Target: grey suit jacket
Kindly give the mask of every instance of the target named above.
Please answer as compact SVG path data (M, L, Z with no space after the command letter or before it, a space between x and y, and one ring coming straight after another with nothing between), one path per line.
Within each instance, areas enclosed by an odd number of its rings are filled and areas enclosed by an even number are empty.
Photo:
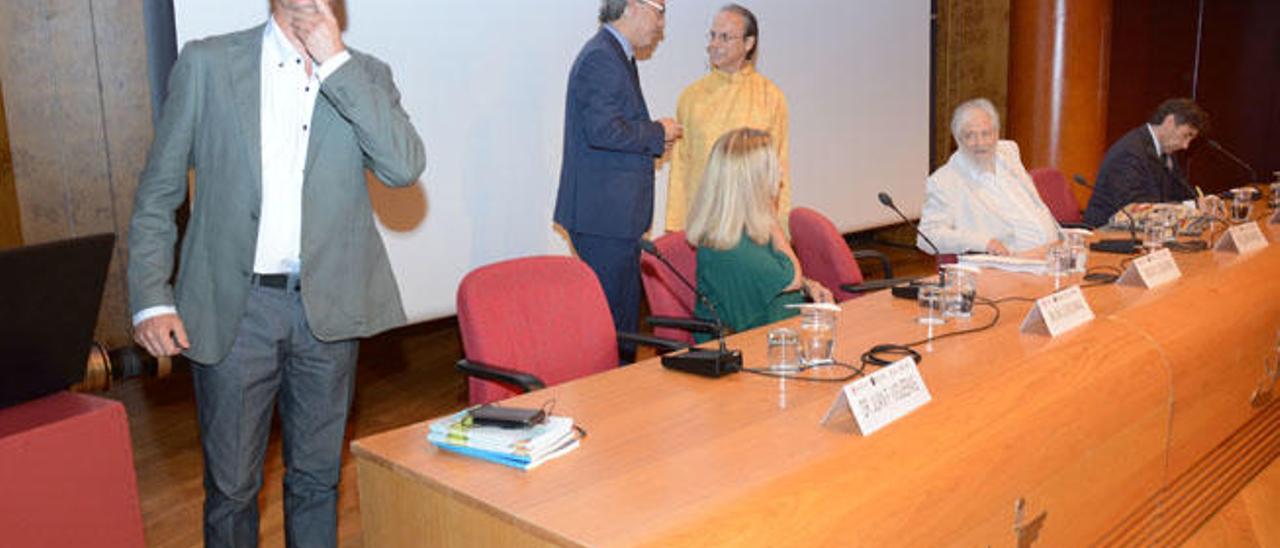
M132 313L157 305L176 305L191 341L186 356L202 364L220 361L229 350L244 311L252 274L261 204L260 62L264 25L187 44L171 72L168 95L135 199L130 226L128 280ZM389 67L371 56L351 50L352 58L323 82L314 110L303 190L301 245L301 280L303 305L313 333L323 341L367 336L404 323L405 318L396 282L375 225L364 176L365 167L390 186L413 184L426 167L422 142L400 105ZM188 170L196 172L191 214L182 243L182 256L175 286L170 284L176 239L175 212L187 196Z

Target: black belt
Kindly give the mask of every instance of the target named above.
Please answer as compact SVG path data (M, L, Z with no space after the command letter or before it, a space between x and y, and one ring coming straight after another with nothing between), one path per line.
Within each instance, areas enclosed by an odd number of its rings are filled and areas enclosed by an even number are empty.
M290 274L258 274L256 273L251 276L251 284L263 287L285 290L290 289L289 284L290 278ZM294 289L300 290L300 282Z

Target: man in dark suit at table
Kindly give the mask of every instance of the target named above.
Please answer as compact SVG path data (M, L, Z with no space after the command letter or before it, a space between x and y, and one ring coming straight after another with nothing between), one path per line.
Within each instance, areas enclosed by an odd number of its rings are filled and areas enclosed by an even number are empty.
M1179 162L1175 161L1173 154L1187 148L1193 139L1208 128L1209 115L1190 99L1178 98L1165 101L1154 112L1148 123L1131 130L1107 151L1096 179L1096 185L1084 214L1085 223L1095 226L1105 225L1118 210L1131 203L1173 202L1197 198Z
M129 291L137 342L157 357L183 353L191 360L205 470L204 539L207 546L257 546L259 525L258 498L274 408L278 406L283 437L285 537L289 546L336 546L337 490L346 423L354 388L357 339L404 323L405 317L393 273L375 224L364 176L366 166L389 186L414 184L425 167L423 144L402 107L388 66L373 57L345 48L330 0L273 0L270 18L263 26L188 43L172 69L169 91L136 195L129 235ZM170 284L177 233L173 214L188 195L188 169L197 175L176 284Z
M635 63L636 51L650 51L659 41L664 25L665 0L602 0L599 14L600 30L583 46L570 71L566 101L564 143L561 174L553 220L566 230L579 257L594 270L603 287L618 331L636 331L641 293L638 240L651 226L654 195L654 161L682 131L671 117L652 121L643 96ZM629 362L634 355L634 349L623 348L622 359Z

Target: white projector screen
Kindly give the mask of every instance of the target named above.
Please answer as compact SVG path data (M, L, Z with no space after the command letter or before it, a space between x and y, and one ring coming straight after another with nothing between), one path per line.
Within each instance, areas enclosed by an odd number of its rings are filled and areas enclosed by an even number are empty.
M429 167L417 187L390 191L371 185L381 229L411 323L454 314L456 285L470 269L503 259L538 254L568 254L568 245L551 221L559 174L567 72L579 48L597 29L598 0L345 0L348 23L345 39L350 46L375 55L392 66L404 105L425 142ZM743 0L760 22L759 70L781 88L789 100L793 204L821 210L844 232L889 224L897 219L875 199L879 190L889 191L907 215L919 215L929 163L930 1L924 0ZM653 116L672 116L680 90L707 72L705 36L715 13L727 0L668 0L665 38L652 58L639 64L644 91ZM253 26L266 21L268 0L174 0L178 43ZM661 233L665 209L666 167L658 173L653 234Z

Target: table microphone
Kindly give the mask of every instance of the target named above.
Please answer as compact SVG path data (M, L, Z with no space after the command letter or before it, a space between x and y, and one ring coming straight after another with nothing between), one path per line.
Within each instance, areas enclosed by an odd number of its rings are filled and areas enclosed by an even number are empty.
M1129 221L1130 238L1108 239L1101 239L1090 244L1090 250L1107 253L1136 254L1141 247L1141 243L1136 234L1136 219L1122 206L1119 210ZM1096 192L1095 186L1088 183L1086 179L1079 174L1074 174L1072 179L1075 183Z
M660 252L652 241L642 237L638 240L642 251L655 257L687 287L692 290L695 295L708 309L713 317L718 343L718 349L691 348L681 353L662 355L661 362L665 368L716 378L741 371L742 365L742 356L740 351L727 349L724 337L724 324L713 302L693 284Z
M1219 152L1236 164L1249 172L1251 179L1246 183L1250 183L1258 181L1258 177L1256 172L1252 166L1220 145L1215 139L1207 139L1207 144L1212 148Z
M914 223L902 212L896 207L891 197L887 192L882 191L878 193L878 198L881 203L892 210L905 222L912 227L914 232L923 239L930 247L933 251L935 256L940 255L938 247L920 230L918 226Z
M895 205L891 197L887 192L882 191L878 193L878 198L881 203L892 210L905 222L913 229L914 233L924 240L932 250L935 258L940 255L938 247L920 230L918 226L914 223L902 212ZM890 289L891 293L894 297L915 300L918 295L919 283L915 281L911 281L904 285L893 285Z

